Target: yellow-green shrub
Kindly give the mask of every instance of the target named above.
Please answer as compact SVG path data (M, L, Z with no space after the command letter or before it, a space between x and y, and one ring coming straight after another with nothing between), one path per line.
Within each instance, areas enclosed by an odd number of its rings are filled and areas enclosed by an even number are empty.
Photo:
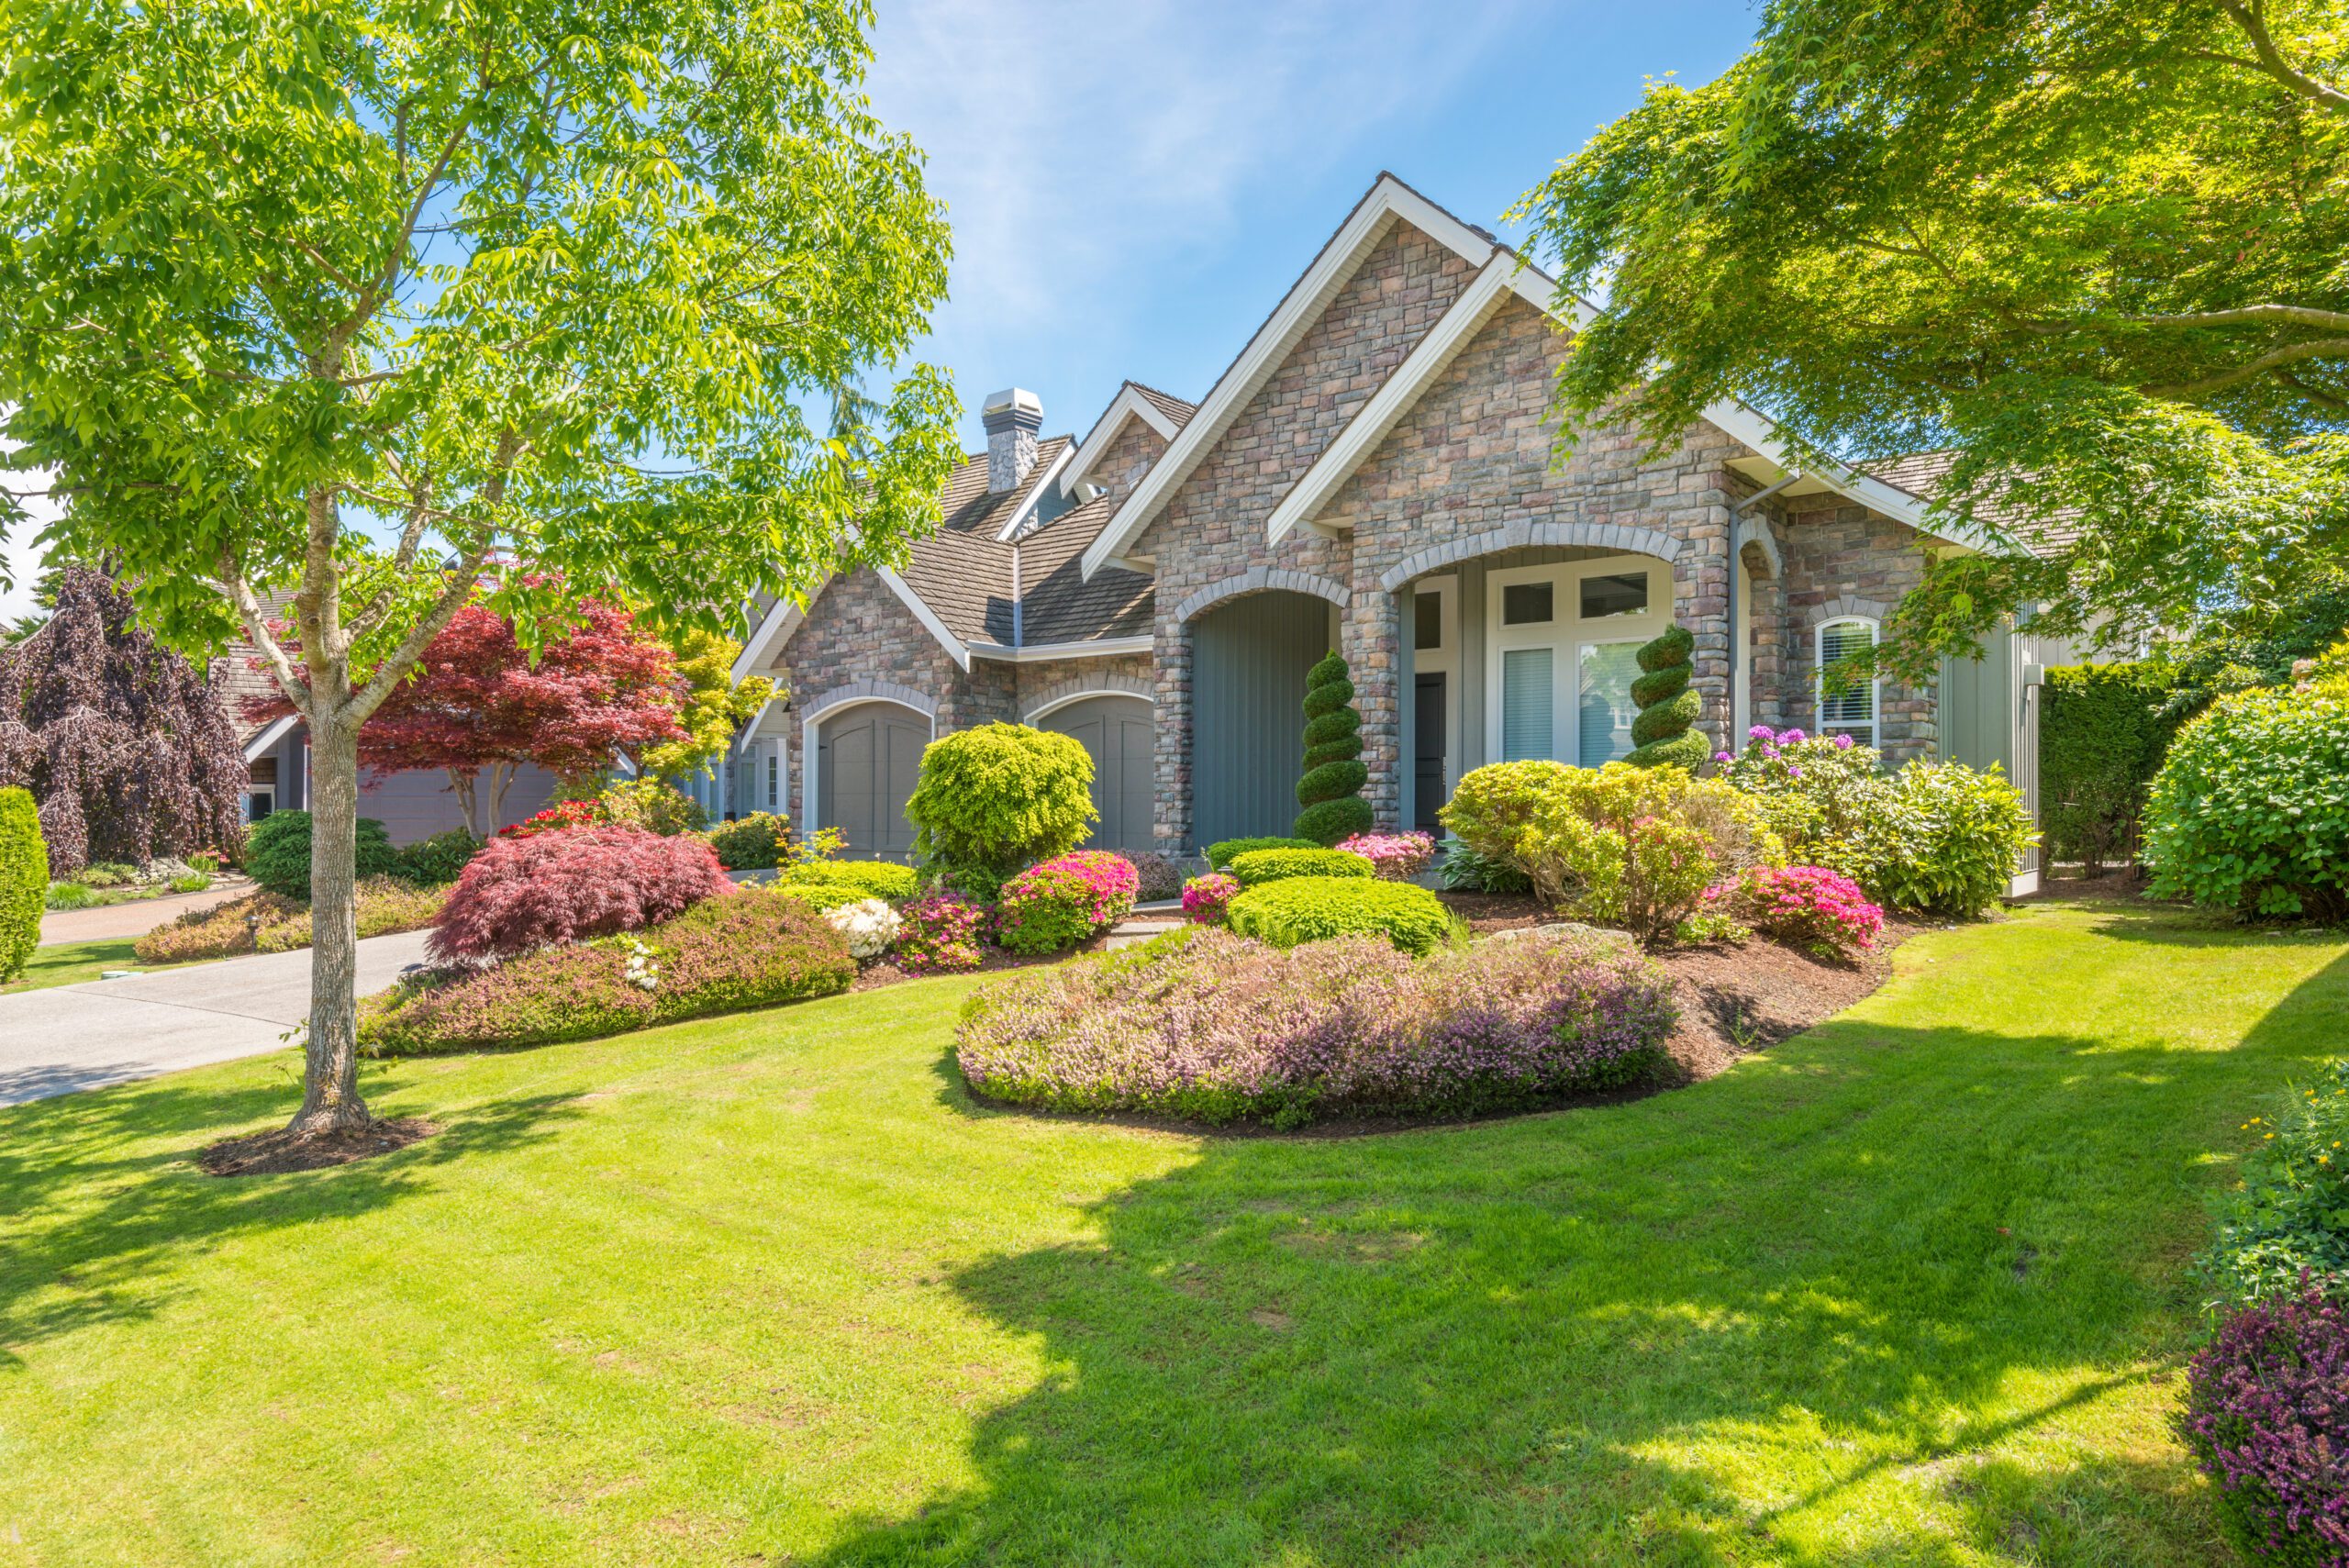
M947 868L975 867L1006 873L1065 853L1080 841L1098 815L1092 804L1093 764L1082 743L1071 737L1001 722L955 732L932 742L924 751L917 784L905 810L917 830L913 847L918 859Z
M12 786L0 790L0 980L12 980L21 973L37 946L50 884L47 851L35 802L23 787Z
M1537 795L1530 824L1518 833L1513 855L1543 897L1598 923L1622 927L1649 940L1667 937L1696 910L1705 888L1755 864L1784 864L1784 849L1753 799L1721 781L1698 779L1675 765L1644 769L1612 762L1598 770L1567 769Z
M1254 886L1270 882L1297 877L1372 877L1375 867L1367 857L1349 851L1325 849L1264 849L1243 852L1231 858L1228 870L1244 886Z

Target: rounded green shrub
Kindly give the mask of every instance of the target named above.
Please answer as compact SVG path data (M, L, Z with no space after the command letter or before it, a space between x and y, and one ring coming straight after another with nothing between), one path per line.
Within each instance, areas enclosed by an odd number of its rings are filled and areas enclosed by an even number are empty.
M1701 695L1691 685L1694 637L1687 628L1675 624L1638 650L1636 658L1644 673L1633 681L1630 693L1641 710L1632 722L1631 736L1636 748L1623 760L1637 767L1679 766L1695 774L1711 758L1713 751L1708 735L1691 727L1702 712Z
M1876 900L1891 907L1972 918L1987 911L2006 894L2023 851L2034 839L2022 795L1996 764L1986 773L1959 763L1917 761L1901 769L1872 806L1855 843L1836 847L1838 857L1849 863L1832 865L1861 883Z
M484 843L467 828L461 827L434 835L398 850L398 874L420 886L437 886L455 882Z
M1486 861L1518 864L1518 840L1533 821L1545 799L1577 770L1551 760L1526 760L1491 764L1466 773L1438 816L1443 826L1473 853Z
M1417 955L1429 953L1451 939L1453 917L1434 894L1416 885L1353 876L1290 877L1247 889L1231 900L1227 916L1232 931L1282 948L1359 933L1383 933L1397 949Z
M1375 874L1375 864L1366 857L1351 851L1318 849L1266 849L1249 851L1234 857L1228 869L1245 886L1254 886L1276 881L1299 877L1368 877Z
M756 812L710 828L707 838L721 864L729 871L774 869L781 861L789 828L788 817L763 812Z
M795 899L819 911L825 911L863 902L877 895L867 889L845 883L793 882L785 881L772 884L772 892Z
M308 900L311 882L312 816L306 810L273 811L249 830L244 865L248 874L262 888L284 897ZM356 824L354 877L397 875L401 870L399 851L391 844L382 821L361 817Z
M816 885L848 887L858 891L861 896L874 896L896 905L914 897L919 877L913 868L894 862L853 861L813 861L785 868L777 876L777 886Z
M1254 851L1275 849L1317 849L1324 847L1314 840L1301 838L1267 836L1236 838L1214 842L1207 847L1206 856L1211 869L1226 869L1238 855Z
M1368 769L1361 761L1360 716L1352 706L1354 692L1344 660L1333 651L1310 669L1303 706L1307 720L1304 772L1295 793L1302 809L1293 827L1296 835L1325 847L1371 828L1373 822L1372 807L1359 794L1368 781Z
M2302 691L2262 690L2224 697L2180 731L2154 783L2146 808L2146 857L2153 870L2152 891L2254 917L2336 919L2349 914L2349 685Z
M1081 840L1098 818L1091 799L1094 766L1082 743L1071 737L1019 725L997 722L943 736L926 748L906 814L917 829L913 847L918 859L949 868L970 866L1007 873L1027 864L1064 854Z
M50 887L48 855L36 806L29 792L19 786L0 789L0 982L20 976L38 944L40 923Z

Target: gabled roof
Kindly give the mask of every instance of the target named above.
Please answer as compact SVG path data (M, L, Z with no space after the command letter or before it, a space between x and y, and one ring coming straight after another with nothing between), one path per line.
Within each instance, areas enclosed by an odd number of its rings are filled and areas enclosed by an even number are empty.
M1388 231L1404 221L1451 249L1478 270L1475 279L1283 497L1266 520L1271 542L1313 518L1459 352L1514 295L1573 331L1593 318L1594 307L1575 297L1560 308L1556 282L1508 248L1431 202L1390 173L1383 172L1216 384L1193 417L1082 558L1087 575L1122 558ZM1996 548L1985 532L1933 514L1929 497L1842 466L1813 463L1808 473L1830 488L1929 535L1975 549ZM1775 464L1791 468L1791 457L1767 417L1742 403L1726 399L1707 409L1704 417Z
M1122 557L1377 245L1399 223L1406 222L1452 249L1480 269L1502 246L1419 195L1390 172L1383 172L1215 384L1168 450L1126 499L1108 527L1082 558L1086 576Z
M1060 474L1060 488L1063 495L1075 495L1077 484L1108 450L1130 419L1140 419L1163 439L1171 443L1196 411L1196 406L1130 379L1125 382Z

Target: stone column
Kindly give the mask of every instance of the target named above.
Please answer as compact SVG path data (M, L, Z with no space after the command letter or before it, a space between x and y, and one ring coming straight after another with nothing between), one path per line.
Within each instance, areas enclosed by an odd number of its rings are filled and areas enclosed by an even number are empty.
M1153 657L1153 763L1155 800L1153 836L1159 851L1171 856L1186 855L1192 848L1191 735L1191 682L1192 639L1189 627L1162 613L1155 628Z
M1399 819L1401 801L1398 769L1405 764L1400 731L1401 701L1398 687L1397 596L1381 591L1375 579L1353 583L1348 605L1342 612L1341 651L1348 664L1362 720L1363 758L1370 775L1364 793L1373 808L1375 825L1380 831L1393 831Z
M1694 638L1693 683L1704 705L1698 723L1718 744L1728 736L1732 720L1729 630L1729 604L1733 518L1720 474L1690 475L1683 483L1693 487L1666 520L1684 545L1674 565L1674 617Z

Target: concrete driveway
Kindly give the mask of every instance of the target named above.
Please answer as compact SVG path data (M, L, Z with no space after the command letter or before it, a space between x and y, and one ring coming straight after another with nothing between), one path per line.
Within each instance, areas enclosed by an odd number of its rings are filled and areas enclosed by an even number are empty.
M283 1036L308 1015L310 952L304 951L222 961L144 974L0 996L0 1106L287 1048ZM359 943L358 989L362 995L388 986L405 968L422 962L426 931L367 939Z

